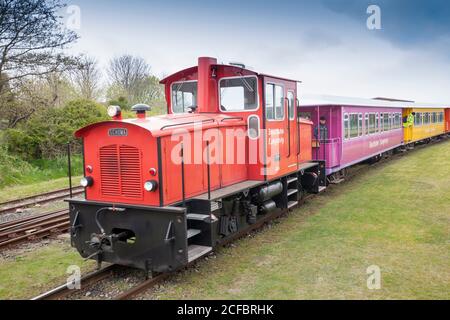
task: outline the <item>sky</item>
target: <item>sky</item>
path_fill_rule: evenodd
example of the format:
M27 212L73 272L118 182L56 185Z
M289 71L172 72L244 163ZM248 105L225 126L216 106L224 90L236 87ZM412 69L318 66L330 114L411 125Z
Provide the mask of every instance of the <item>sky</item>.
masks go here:
M67 4L79 8L79 25L74 25L81 38L68 50L73 54L83 53L96 58L102 68L106 68L110 59L123 54L139 55L150 64L155 75L162 77L196 64L198 56L212 56L224 63L239 61L258 72L300 80L300 94L322 94L369 98L381 96L419 101L450 104L450 0L319 0L311 1L289 0L268 1L262 0L192 1L94 0L67 0ZM376 5L380 10L380 29L368 29L367 20L373 21L373 11L366 13L369 5ZM74 16L72 12L65 12L65 19L72 21Z

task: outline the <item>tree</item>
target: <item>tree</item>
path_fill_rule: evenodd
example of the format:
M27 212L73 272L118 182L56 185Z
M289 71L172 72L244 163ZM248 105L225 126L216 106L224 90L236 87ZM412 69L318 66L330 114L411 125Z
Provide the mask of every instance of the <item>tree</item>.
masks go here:
M31 76L37 76L61 70L73 64L73 58L63 55L60 51L79 37L74 32L66 29L61 22L61 18L58 14L58 10L65 6L60 0L0 0L0 74L7 74L9 78L0 80L0 93L7 82Z
M140 100L146 89L146 82L150 74L150 67L142 58L129 55L125 55L111 59L108 71L110 82L109 94L111 99L115 99L120 96L124 96L130 104L141 102L144 102Z
M79 66L72 71L71 76L72 81L78 96L82 99L91 100L95 100L99 97L100 91L101 73L98 67L98 64L95 58L83 56L80 60Z

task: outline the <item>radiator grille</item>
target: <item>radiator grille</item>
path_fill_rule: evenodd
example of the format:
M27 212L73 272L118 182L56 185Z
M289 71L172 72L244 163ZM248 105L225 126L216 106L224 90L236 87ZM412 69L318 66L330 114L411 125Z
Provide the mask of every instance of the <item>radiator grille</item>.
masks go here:
M105 196L109 196L138 199L142 199L143 196L141 168L141 154L139 149L131 146L114 144L106 146L100 148L100 164L101 186L101 193Z

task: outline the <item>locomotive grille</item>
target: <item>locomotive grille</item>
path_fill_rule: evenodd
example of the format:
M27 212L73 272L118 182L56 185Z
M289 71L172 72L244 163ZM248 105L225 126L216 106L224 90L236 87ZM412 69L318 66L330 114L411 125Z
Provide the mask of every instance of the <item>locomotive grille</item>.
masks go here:
M131 146L115 144L106 146L100 148L100 164L101 186L101 191L102 195L112 197L110 196L137 199L142 199L143 193L141 176L141 154L139 149Z

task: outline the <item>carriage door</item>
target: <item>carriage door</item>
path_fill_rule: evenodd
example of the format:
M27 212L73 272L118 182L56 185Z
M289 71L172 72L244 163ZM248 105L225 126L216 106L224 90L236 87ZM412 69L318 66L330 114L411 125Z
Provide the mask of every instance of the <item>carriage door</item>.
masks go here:
M264 90L265 94L266 130L266 175L268 179L282 175L294 170L297 165L297 150L295 147L296 139L293 133L297 127L295 120L295 113L292 120L289 117L288 91L291 91L291 97L295 90L289 87L289 83L278 79L273 79L266 77ZM295 95L293 100L295 102ZM293 106L291 109L295 109Z

